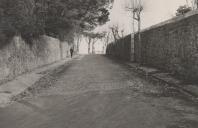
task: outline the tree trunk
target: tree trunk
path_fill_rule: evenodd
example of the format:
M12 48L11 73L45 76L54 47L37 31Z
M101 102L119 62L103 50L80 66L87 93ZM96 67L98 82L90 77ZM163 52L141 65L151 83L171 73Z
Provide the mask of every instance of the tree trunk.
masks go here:
M108 47L110 33L109 32L106 38L103 51L104 51L105 54L106 51L107 45Z
M112 32L114 39L114 43L118 42L117 41L116 35L112 27Z
M89 38L88 45L88 54L90 54L91 46L91 38Z
M78 37L77 44L77 53L79 53L79 49L80 41L80 37Z
M60 53L60 58L63 59L64 58L63 55L63 46L62 42L59 43Z
M92 45L92 54L95 54L95 42L93 42Z

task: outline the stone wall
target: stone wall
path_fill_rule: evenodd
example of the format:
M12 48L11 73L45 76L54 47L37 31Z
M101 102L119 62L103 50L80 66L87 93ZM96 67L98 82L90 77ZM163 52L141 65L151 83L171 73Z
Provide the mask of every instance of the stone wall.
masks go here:
M115 42L108 44L106 51L106 54L112 56L113 56L119 59L126 60L131 60L132 54L131 39L131 35L129 35L121 39L116 42Z
M135 60L140 63L151 66L171 72L177 75L183 79L194 81L198 82L198 11L193 11L183 16L177 17L159 24L145 30L141 31L141 44L138 40L138 34L135 35Z
M7 80L12 79L18 75L29 71L37 67L52 63L62 59L68 56L68 51L70 46L69 46L67 42L61 42L57 39L46 36L42 36L42 37L33 41L32 45L27 44L21 37L17 36L15 36L9 44L5 46L0 49L0 83Z
M68 43L69 42L60 42L60 51L62 54L61 55L61 59L62 59L70 57L70 48L74 46L73 45ZM74 52L75 52L76 49L74 49ZM76 53L74 53L74 54L75 54Z

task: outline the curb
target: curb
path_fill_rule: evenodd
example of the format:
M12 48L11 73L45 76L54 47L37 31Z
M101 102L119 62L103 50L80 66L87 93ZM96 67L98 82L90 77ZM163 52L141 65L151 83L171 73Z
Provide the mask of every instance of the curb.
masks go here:
M179 80L172 75L173 74L163 72L163 71L153 68L142 66L141 66L137 63L126 63L127 66L134 71L139 74L143 76L147 79L153 81L151 82L159 83L170 86L177 89L179 91L184 94L192 97L197 99L198 97L198 85L188 84L183 84L185 83L181 80Z
M13 102L12 98L23 93L29 88L37 82L44 77L52 70L54 70L59 67L66 64L66 63L71 61L72 60L77 58L79 56L76 56L72 59L68 58L63 60L58 61L52 64L46 65L48 66L39 67L36 69L28 73L23 74L17 77L11 81L8 82L0 86L0 108L2 108L6 107L12 103Z

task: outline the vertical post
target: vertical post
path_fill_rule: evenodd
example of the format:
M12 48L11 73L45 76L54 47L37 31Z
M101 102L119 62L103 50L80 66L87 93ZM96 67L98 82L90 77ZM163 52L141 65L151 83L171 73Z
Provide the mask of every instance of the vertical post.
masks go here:
M140 60L140 64L142 61L142 51L141 38L141 20L139 15L138 24L138 40L139 48L140 52L139 50L139 55L140 59L139 57Z
M192 6L195 11L198 7L198 0L193 0L192 2Z
M188 8L189 6L188 0L186 0L186 4Z
M137 53L138 55L137 56L138 58L135 58L137 62L137 59L140 60L141 60L142 55L141 54L141 48L142 50L141 45L141 12L143 8L142 9L142 4L141 0L135 0L133 1L132 2L132 7L133 21L132 20L133 28L133 35L132 33L131 38L134 37L135 29L134 24L134 20L136 20L138 25L137 28L138 26L138 33L137 31L138 36L138 40L136 45L138 46Z
M140 58L140 63L142 63L142 58L143 60L142 55L142 51L141 38L141 12L142 8L141 10L142 6L141 8L142 4L141 6L141 0L139 0L139 2L138 7L139 5L138 10L139 8L138 13L138 39L139 41L138 42L140 50L139 54Z
M95 52L94 44L95 45L94 41L93 40L92 45L92 54L96 53Z
M59 41L60 54L61 61L64 57L63 56L63 44L62 43L64 42Z
M88 54L90 54L91 46L90 47L91 43L91 39L92 38L88 37L89 38L88 47Z
M81 36L80 38L80 34L78 34L76 35L77 39L77 45L76 43L77 47L76 45L77 49L76 47L77 52L76 50L77 54L79 54L79 50L80 40Z
M131 40L131 59L133 62L135 58L134 51L134 42L135 44L134 40L135 28L134 15L135 17L133 10L134 9L135 5L133 4L135 4L134 0L131 1L131 6L133 9L131 9L132 19L132 27Z

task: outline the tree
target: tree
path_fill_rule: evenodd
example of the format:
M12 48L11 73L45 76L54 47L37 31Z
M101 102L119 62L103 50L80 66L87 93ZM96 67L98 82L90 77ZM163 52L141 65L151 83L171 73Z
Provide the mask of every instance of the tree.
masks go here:
M77 49L77 53L79 53L80 41L81 43L82 35L80 34L76 34L77 41L76 44Z
M46 23L45 21L46 26L46 30L47 34L58 37L62 39L63 38L64 40L64 35L66 35L70 30L76 28L78 25L78 28L85 30L93 30L96 26L101 25L107 22L108 20L109 13L106 7L109 3L109 1L107 0L59 0L53 1L55 0L44 0L45 1L44 3L48 2L47 3L46 15ZM40 2L42 5L43 1L43 0Z
M118 25L114 25L110 27L110 29L114 38L114 42L116 43L119 39L123 37L123 32L125 31L121 30L120 29Z
M107 47L109 43L110 37L110 32L106 33L105 34L105 35L103 47L103 52L105 53Z
M86 38L87 38L88 48L88 54L90 54L91 52L91 45L92 43L92 54L96 53L95 52L95 46L94 48L96 41L97 43L97 40L102 38L106 35L105 34L104 32L100 33L89 32L85 32L83 33Z
M5 33L5 35L9 35L14 36L12 35L20 34L23 38L28 39L38 37L45 34L53 37L61 39L59 40L64 40L68 38L68 34L72 38L77 29L82 29L82 31L93 30L96 26L101 25L107 22L109 14L108 8L112 1L108 0L0 0L0 13L1 17L0 22L0 27L1 33Z
M186 6L188 5L183 5L185 6L181 6L177 9L176 16L184 15L186 13L193 10L191 9L193 8Z
M40 30L41 26L38 25L36 21L36 17L34 11L35 3L34 5L34 0L1 0L0 5L0 7L2 11L2 15L0 21L1 31L7 36L11 36L19 34L24 38L25 38L28 36L34 37L36 34L41 32Z

